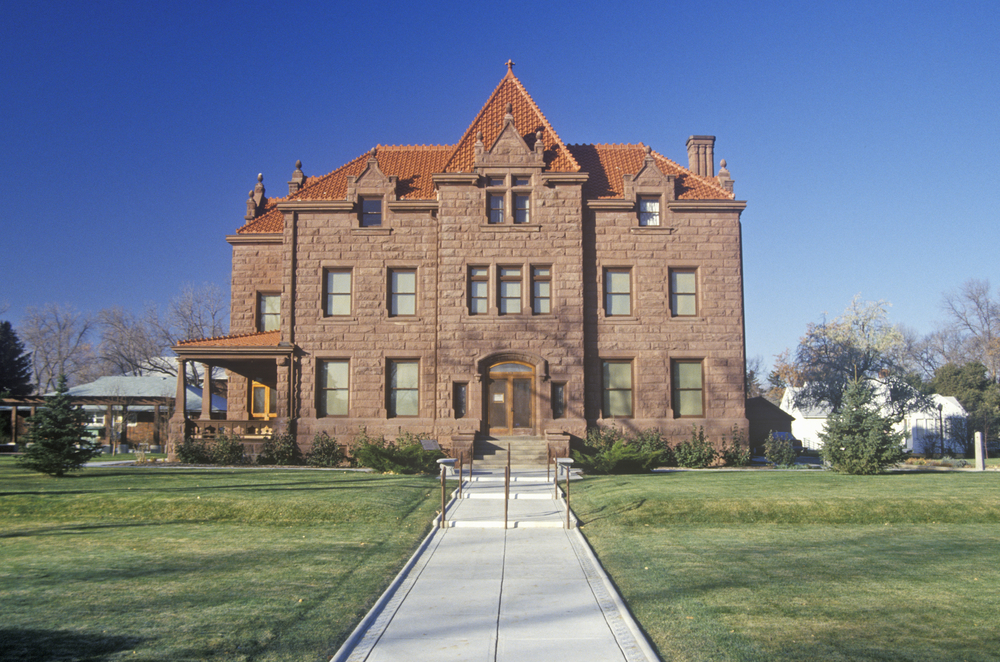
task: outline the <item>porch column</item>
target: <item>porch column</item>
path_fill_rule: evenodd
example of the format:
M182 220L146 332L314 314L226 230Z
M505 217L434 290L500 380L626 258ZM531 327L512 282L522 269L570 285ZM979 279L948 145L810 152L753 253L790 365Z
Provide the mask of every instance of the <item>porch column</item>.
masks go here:
M277 377L275 395L277 399L276 406L276 417L272 423L276 434L286 431L291 412L291 389L292 385L291 372L291 360L287 357L276 358Z
M17 429L18 419L18 408L16 404L13 404L11 408L11 443L16 445L18 433Z
M113 407L107 404L105 412L105 442L113 454L117 448L117 442L113 438Z
M154 407L154 416L153 439L153 445L160 446L161 444L161 405L157 403Z
M211 382L212 366L209 364L203 364L204 370L202 396L202 402L201 419L206 420L211 419Z
M187 430L186 419L186 360L178 358L177 387L173 414L170 420L168 435L167 451L168 461L177 461L177 447L184 442Z

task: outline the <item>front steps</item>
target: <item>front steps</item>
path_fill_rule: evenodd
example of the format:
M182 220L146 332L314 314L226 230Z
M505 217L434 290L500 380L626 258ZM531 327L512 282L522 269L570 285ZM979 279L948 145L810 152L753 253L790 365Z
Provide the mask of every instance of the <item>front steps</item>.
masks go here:
M546 466L548 446L544 437L526 437L505 437L486 439L477 439L474 443L474 458L476 466L486 468L501 468L507 465L508 444L510 448L510 465L515 466Z

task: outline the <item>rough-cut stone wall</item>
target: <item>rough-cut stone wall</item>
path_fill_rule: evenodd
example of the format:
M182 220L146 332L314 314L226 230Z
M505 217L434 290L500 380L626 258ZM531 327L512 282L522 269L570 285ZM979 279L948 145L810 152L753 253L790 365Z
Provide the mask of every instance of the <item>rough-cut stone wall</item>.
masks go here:
M233 336L257 332L257 303L258 293L283 293L283 249L280 243L240 243L233 244L231 298L230 332ZM227 419L242 420L249 417L249 384L247 378L230 371L228 383L227 404Z

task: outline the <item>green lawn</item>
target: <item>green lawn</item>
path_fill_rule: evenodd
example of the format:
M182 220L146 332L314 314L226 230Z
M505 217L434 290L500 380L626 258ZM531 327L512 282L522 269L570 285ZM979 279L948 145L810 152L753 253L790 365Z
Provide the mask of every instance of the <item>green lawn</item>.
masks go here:
M376 477L370 474L295 470L208 470L127 467L89 468L72 478L56 479L19 470L8 457L0 460L0 660L316 660L336 650L426 534L440 497L434 477Z
M828 472L684 472L644 476L588 478L572 490L573 506L594 549L665 660L820 660L939 661L1000 660L1000 473L940 473L853 477Z

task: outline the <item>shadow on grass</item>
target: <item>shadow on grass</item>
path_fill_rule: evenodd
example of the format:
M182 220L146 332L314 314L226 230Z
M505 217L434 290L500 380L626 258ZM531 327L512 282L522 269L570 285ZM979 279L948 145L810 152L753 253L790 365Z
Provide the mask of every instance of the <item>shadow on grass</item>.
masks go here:
M48 662L64 660L73 660L81 662L98 662L106 659L113 654L137 647L144 640L137 637L115 636L99 633L75 632L59 630L0 628L0 659L11 662Z

